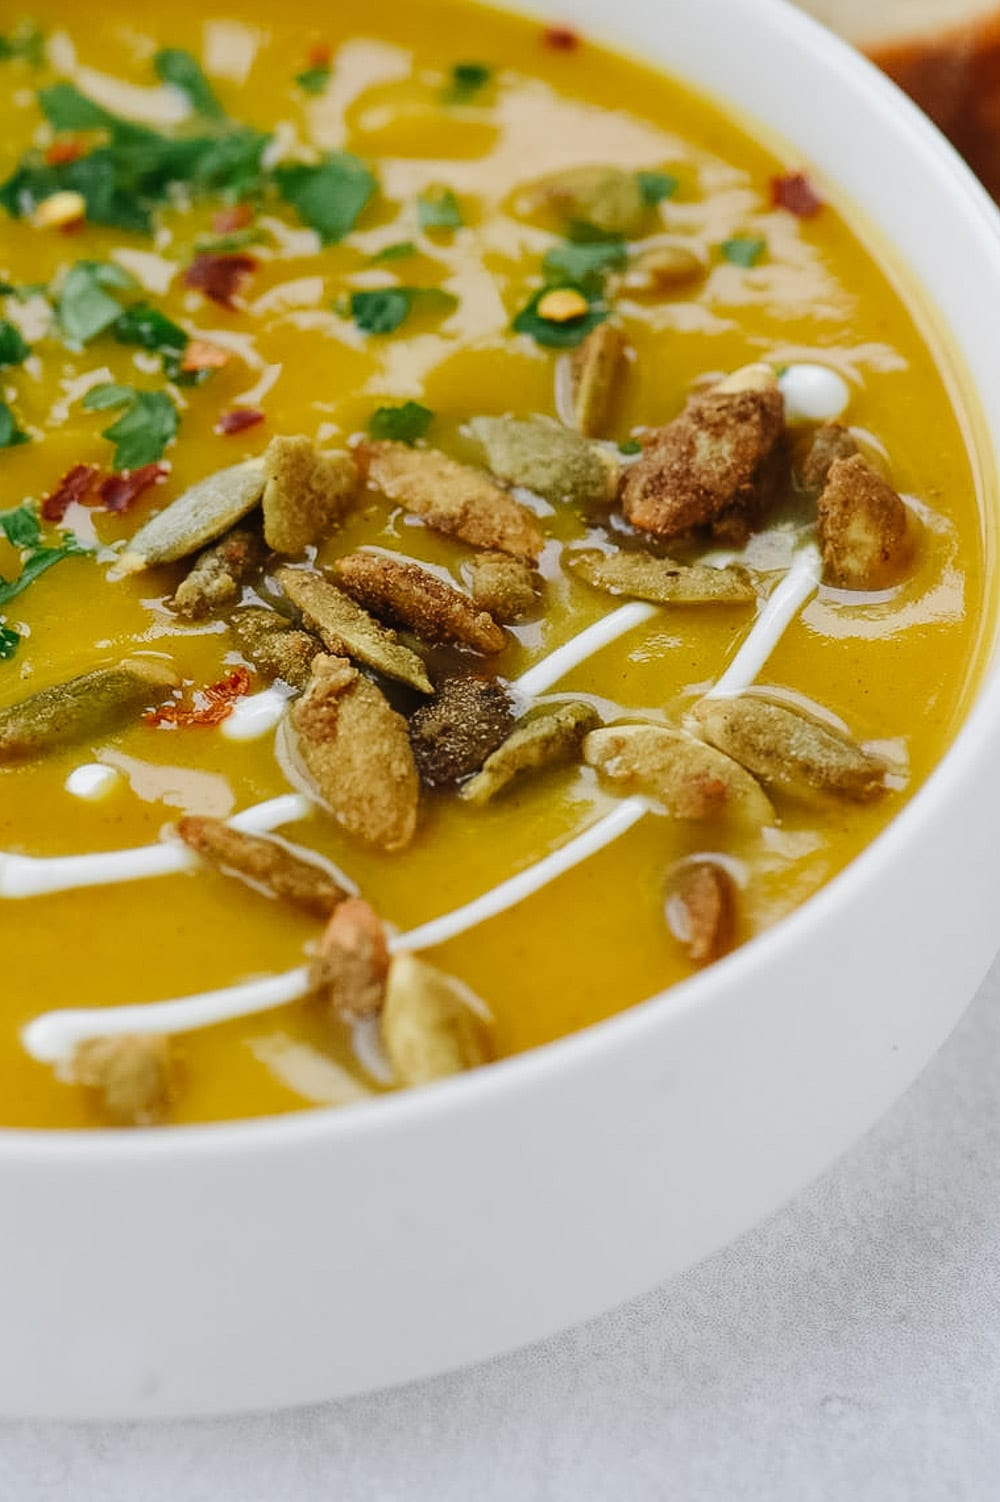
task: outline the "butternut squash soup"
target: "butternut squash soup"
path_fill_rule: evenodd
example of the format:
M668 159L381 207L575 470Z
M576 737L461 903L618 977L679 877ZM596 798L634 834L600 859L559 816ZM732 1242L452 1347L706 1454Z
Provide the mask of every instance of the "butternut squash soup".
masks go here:
M349 1103L507 1057L622 1010L708 965L801 905L883 829L939 760L970 702L985 633L987 540L973 445L946 356L809 164L758 143L714 105L569 31L446 0L343 0L335 9L247 0L206 20L202 4L177 0L157 18L113 0L94 10L46 0L0 36L0 367L0 925L0 1124L43 1127L206 1121Z

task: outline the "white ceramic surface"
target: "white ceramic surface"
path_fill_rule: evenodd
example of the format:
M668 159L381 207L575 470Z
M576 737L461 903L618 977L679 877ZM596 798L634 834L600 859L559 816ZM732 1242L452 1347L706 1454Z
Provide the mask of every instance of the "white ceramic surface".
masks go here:
M687 1267L773 1210L862 1133L920 1070L950 1030L986 969L1000 933L1000 805L993 769L1000 728L1000 675L995 667L960 738L932 781L865 855L785 924L670 994L559 1044L442 1086L344 1110L245 1125L109 1135L0 1133L0 1413L74 1417L204 1413L316 1400L421 1376L507 1349L589 1316ZM1000 453L999 221L995 210L932 127L864 63L778 0L560 0L560 18L666 66L763 121L846 191L903 255L940 310L987 406L993 453Z

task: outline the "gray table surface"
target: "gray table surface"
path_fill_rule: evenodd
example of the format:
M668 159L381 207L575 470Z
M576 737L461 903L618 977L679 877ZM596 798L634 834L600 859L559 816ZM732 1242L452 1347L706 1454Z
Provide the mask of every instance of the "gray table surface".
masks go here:
M590 1325L472 1371L336 1405L248 1419L120 1426L0 1425L0 1502L369 1502L508 1502L648 1502L792 1502L946 1502L1000 1497L1000 962L964 1022L927 1073L871 1136L789 1208L699 1269Z

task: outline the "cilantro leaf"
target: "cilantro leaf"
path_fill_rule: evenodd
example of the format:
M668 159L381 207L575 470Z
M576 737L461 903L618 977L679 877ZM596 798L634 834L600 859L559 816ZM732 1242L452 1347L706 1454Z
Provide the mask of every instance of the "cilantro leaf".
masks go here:
M636 439L630 438L619 442L618 447L619 453L625 456L630 456L639 454L643 452L642 444Z
M74 85L68 82L61 82L38 91L38 102L47 121L56 131L85 131L110 128L120 123L116 116L85 95Z
M564 349L576 347L596 327L608 317L608 309L593 290L581 284L562 282L555 287L548 285L539 288L511 323L514 331L530 335L539 345L549 348ZM538 311L539 303L552 292L563 288L580 293L588 303L588 311L575 318L559 322L543 318Z
M82 546L72 534L66 533L58 546L41 548L29 554L17 579L10 581L0 579L0 605L4 605L28 588L39 576L56 564L69 557L86 555L90 550Z
M21 640L20 633L13 628L0 623L0 661L10 661L16 653Z
M30 348L15 325L8 320L0 319L0 367L20 365L30 354Z
M63 279L56 303L56 313L61 327L68 338L81 344L87 343L113 324L122 313L121 303L107 292L106 288L129 290L136 286L132 277L121 268L111 263L83 260L74 264Z
M45 61L45 49L44 34L36 24L29 20L23 20L7 35L0 34L0 61L15 60L24 60L37 67Z
M30 441L30 435L20 429L13 412L6 403L0 402L0 449L18 446Z
M112 326L114 337L119 343L138 346L166 357L178 358L183 355L189 342L189 337L185 331L159 310L144 302L133 305L121 314Z
M638 184L644 201L648 206L653 207L674 195L679 185L678 178L666 173L649 171L641 171L637 173Z
M435 415L429 408L413 401L408 401L400 405L379 407L373 413L367 425L369 434L374 438L401 441L412 445L418 439L425 435Z
M430 287L392 287L370 291L352 292L348 305L349 313L358 328L367 333L381 335L394 332L416 308L422 307L428 311L450 312L457 304L457 298L442 289Z
M155 70L161 81L179 90L186 96L195 112L206 118L225 119L225 112L210 86L200 65L191 53L179 48L163 48L156 53L153 60Z
M304 70L296 75L295 81L303 91L310 95L319 95L324 92L331 76L331 69L329 65L321 65Z
M479 92L492 78L493 70L490 66L475 62L461 62L454 65L451 70L449 83L444 90L443 97L446 103L457 104L465 103L476 96Z
M761 237L737 236L729 239L721 244L720 249L725 261L744 268L751 268L757 264L766 250L766 240Z
M392 243L384 247L371 256L371 265L410 257L419 253L417 245L411 241L401 241Z
M139 391L130 387L104 383L92 388L83 399L83 407L89 410L106 410L121 407L126 409L101 435L116 445L112 468L117 471L137 469L159 460L168 444L176 435L179 421L177 411L169 396L162 392Z
M252 225L244 228L217 235L198 236L194 243L194 249L197 254L227 254L242 250L252 245L264 242L267 238L265 233L260 227Z
M584 243L567 241L556 244L547 252L543 262L543 272L548 282L577 284L589 291L599 291L603 285L604 273L610 270L623 268L627 261L627 244L623 237L618 236L602 240Z
M41 537L41 529L37 512L32 502L26 500L20 506L0 513L0 530L11 545L19 549L33 549L39 545Z
M418 221L421 229L456 229L462 226L464 222L461 209L457 197L451 189L441 186L429 188L417 198Z
M377 187L376 179L363 161L348 152L329 153L318 165L295 164L276 167L274 175L280 193L306 224L317 231L323 244L337 243L353 230L358 219Z

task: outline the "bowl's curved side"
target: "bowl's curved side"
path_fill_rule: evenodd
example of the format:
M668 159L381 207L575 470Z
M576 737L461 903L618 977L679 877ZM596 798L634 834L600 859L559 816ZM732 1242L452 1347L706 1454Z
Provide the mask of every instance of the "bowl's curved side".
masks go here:
M7 1210L0 1255L0 1412L70 1417L202 1413L303 1402L406 1380L495 1354L595 1313L690 1265L770 1212L860 1134L913 1078L953 1026L988 965L1000 930L1000 801L991 772L991 744L1000 729L1000 678L994 672L957 744L928 785L873 848L792 919L684 987L580 1036L448 1085L348 1111L245 1126L109 1137L0 1134L0 1197ZM646 54L790 137L896 243L945 316L978 390L1000 390L1000 342L985 309L1000 305L1000 219L940 136L868 66L777 0L562 0L565 19ZM1000 453L1000 413L988 413L993 453ZM954 246L962 240L962 276L954 276Z

